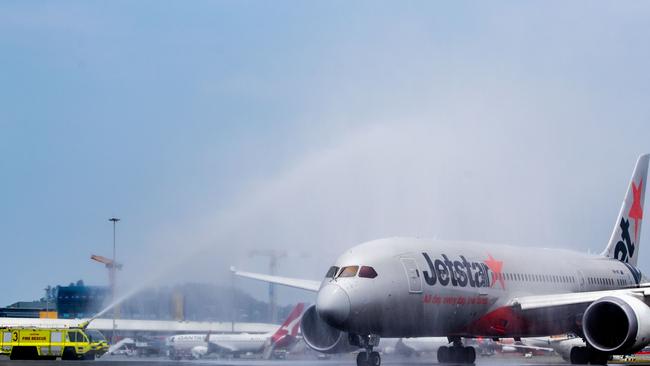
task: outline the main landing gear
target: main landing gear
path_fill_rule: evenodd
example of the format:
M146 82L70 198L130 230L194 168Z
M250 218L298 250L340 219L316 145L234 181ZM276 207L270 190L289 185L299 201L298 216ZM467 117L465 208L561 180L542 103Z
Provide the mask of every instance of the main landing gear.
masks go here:
M599 351L591 347L573 347L570 352L570 360L571 364L583 364L602 365L606 365L609 359L609 355L605 353Z
M455 337L448 340L454 344L450 347L445 346L439 347L437 354L438 362L441 363L448 363L471 364L475 363L476 357L476 353L474 347L469 346L464 348L460 339Z
M358 353L356 361L357 366L380 366L381 362L381 358L379 352L373 350L374 347L378 346L379 342L379 337L374 335L368 335L364 336L360 335L352 335L352 333L349 337L349 344L360 347L366 350Z
M380 354L376 351L367 352L369 351L363 351L358 354L356 360L357 366L380 366L381 362Z

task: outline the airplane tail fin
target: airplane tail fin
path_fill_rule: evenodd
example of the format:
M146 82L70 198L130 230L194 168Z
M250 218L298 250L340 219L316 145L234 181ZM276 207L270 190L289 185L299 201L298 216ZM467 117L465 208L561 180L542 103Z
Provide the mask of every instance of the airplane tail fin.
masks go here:
M291 312L287 318L284 322L271 337L271 341L276 347L279 343L283 343L285 338L290 337L295 338L298 333L301 317L305 307L305 303L298 303Z
M263 351L263 359L271 359L274 353L277 348L285 348L291 345L296 338L299 328L302 315L305 305L304 303L298 303L290 313L289 315L282 325L269 337L265 343Z
M607 246L602 255L619 260L636 267L640 242L641 226L642 222L645 191L647 180L648 163L650 158L650 154L643 154L638 159L634 171L616 221L611 237Z

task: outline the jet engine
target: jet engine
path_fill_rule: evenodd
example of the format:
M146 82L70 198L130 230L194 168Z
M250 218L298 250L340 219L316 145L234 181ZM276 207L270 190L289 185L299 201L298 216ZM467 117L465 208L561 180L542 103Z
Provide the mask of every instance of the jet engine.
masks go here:
M311 348L322 353L343 353L352 351L357 348L350 346L347 333L339 330L329 325L319 316L315 305L311 305L305 312L302 317L301 324L302 335L306 344Z
M593 302L586 310L583 315L582 322L583 333L587 342L597 350L612 354L619 354L636 352L650 343L650 308L644 302L637 298L629 295L618 295L604 297Z
M191 354L192 358L197 360L200 359L205 356L208 352L208 347L206 346L196 346L191 349Z

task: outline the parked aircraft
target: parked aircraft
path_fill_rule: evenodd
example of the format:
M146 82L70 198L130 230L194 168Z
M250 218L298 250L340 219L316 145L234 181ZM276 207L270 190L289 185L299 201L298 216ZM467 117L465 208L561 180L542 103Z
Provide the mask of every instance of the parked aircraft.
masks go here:
M301 316L305 307L304 303L298 303L281 326L275 331L262 334L250 334L246 333L232 334L185 334L168 337L169 352L172 359L191 358L197 359L211 353L239 355L246 353L264 353L264 358L270 358L276 349L289 347L295 342L298 334Z
M568 333L576 334L586 341L585 347L572 347L570 357L572 363L605 364L611 355L632 353L650 344L650 308L647 304L650 288L637 266L649 155L641 155L637 162L609 241L601 255L590 255L568 250L407 238L395 238L376 240L353 247L341 255L330 268L321 282L235 271L240 276L317 292L316 303L307 309L302 320L302 334L307 344L319 352L332 353L362 348L356 360L359 366L380 365L380 354L375 350L381 337L448 337L453 345L440 347L437 352L438 362L474 363L476 355L474 348L464 346L460 337L515 338L545 336Z

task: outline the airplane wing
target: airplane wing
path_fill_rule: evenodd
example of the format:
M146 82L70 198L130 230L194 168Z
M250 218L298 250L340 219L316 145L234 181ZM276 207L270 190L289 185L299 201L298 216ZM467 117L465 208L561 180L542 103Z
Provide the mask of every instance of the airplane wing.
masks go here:
M305 290L313 292L317 292L319 290L321 282L317 281L300 279L289 278L285 277L262 274L248 272L238 271L231 267L231 271L236 275L243 277L265 282L277 284L286 286Z
M521 310L530 310L562 306L590 303L599 299L605 296L626 295L636 296L642 300L646 297L650 295L650 283L644 283L635 288L595 291L585 292L529 296L514 298L510 305L521 308Z

